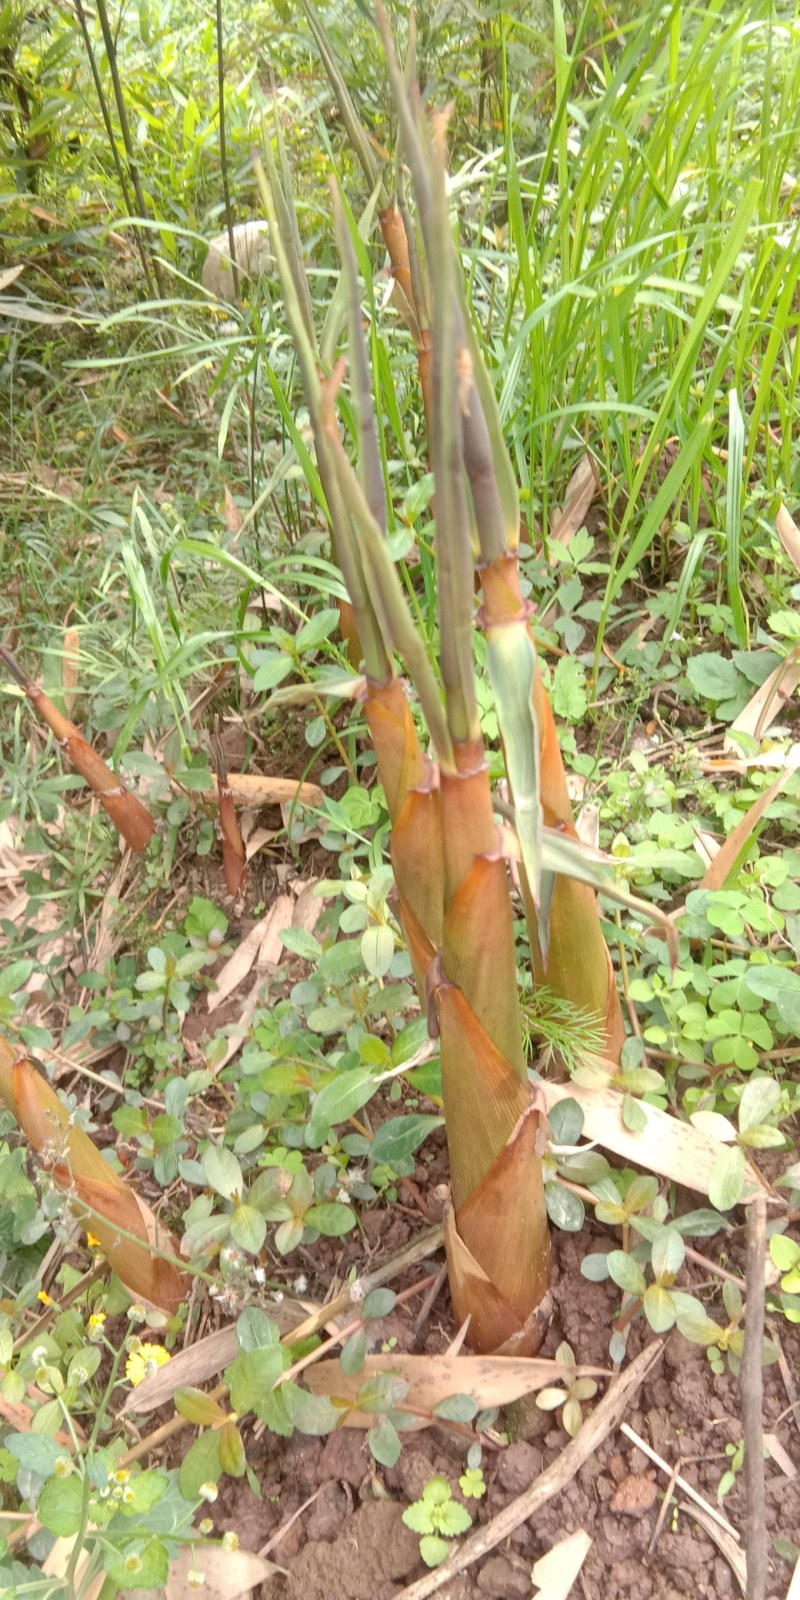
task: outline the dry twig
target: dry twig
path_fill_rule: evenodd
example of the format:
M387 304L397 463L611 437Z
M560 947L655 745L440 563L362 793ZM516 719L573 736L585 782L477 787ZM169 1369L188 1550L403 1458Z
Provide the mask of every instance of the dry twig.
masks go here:
M668 1476L671 1484L677 1484L686 1496L694 1501L701 1510L737 1541L740 1537L738 1532L722 1513L701 1495L691 1484L662 1457L637 1433L628 1424L622 1423L620 1431Z
M757 1195L748 1212L746 1279L747 1284L745 1337L740 1376L740 1389L745 1449L744 1466L747 1501L747 1579L746 1600L765 1600L768 1568L768 1543L763 1446L763 1367L766 1201L762 1193Z

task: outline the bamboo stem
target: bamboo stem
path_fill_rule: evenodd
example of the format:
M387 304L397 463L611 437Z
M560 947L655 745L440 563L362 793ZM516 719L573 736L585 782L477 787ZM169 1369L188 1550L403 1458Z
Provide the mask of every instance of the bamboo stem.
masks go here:
M140 218L145 221L150 220L134 149L124 94L119 71L116 44L111 30L106 0L96 0L97 12L100 23L111 76L115 102L132 185L134 190ZM159 295L166 298L166 286L158 259L151 249L152 264Z
M233 289L235 298L239 299L239 275L234 243L234 233L228 170L224 92L225 75L224 70L222 0L216 0L216 30L218 82L219 143L224 205L232 272Z

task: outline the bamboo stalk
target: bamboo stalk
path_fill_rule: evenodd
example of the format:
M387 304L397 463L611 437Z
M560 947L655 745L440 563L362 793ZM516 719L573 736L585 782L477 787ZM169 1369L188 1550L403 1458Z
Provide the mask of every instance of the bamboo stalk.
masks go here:
M224 93L225 80L223 35L222 0L216 0L215 13L218 79L219 144L224 206L231 262L232 278L234 296L238 301L239 293L239 276L234 243L234 233L228 169Z
M140 217L145 221L149 220L149 211L145 198L132 138L124 93L119 71L115 41L110 26L106 0L96 0L97 12L103 36L123 143L125 149L131 181L135 194ZM166 288L160 264L155 254L151 252L153 269L160 297L166 298Z
M119 183L124 205L129 215L134 214L124 168L121 161L113 128L108 102L102 82L82 0L74 0L75 8L85 45L91 73L107 137ZM149 257L141 231L136 229L134 235L148 292L152 296L154 288Z

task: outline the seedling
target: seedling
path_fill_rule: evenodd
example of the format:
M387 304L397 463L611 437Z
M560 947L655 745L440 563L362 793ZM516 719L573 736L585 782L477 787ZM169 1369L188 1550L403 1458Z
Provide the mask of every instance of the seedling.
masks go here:
M563 1407L561 1420L566 1431L571 1438L575 1438L583 1423L582 1404L593 1398L597 1391L597 1384L592 1378L580 1378L576 1376L564 1387L547 1387L539 1391L536 1397L536 1404L541 1410L550 1411ZM555 1360L568 1367L576 1369L576 1359L573 1351L568 1343L562 1342L556 1352Z
M449 1551L448 1541L469 1530L473 1519L466 1507L454 1499L452 1486L444 1476L436 1475L426 1482L421 1499L411 1504L403 1514L403 1522L413 1531L420 1534L420 1555L428 1567L440 1566L447 1558ZM480 1474L482 1484L482 1474L478 1468L478 1474L473 1473L470 1482Z

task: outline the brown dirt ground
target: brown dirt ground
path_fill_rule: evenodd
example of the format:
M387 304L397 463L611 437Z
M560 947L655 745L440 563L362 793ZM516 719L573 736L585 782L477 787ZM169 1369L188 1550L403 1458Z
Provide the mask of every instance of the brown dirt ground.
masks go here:
M398 1465L389 1470L374 1465L362 1433L345 1429L324 1439L253 1439L247 1452L264 1490L260 1503L242 1482L225 1481L213 1511L218 1533L234 1528L245 1547L259 1549L312 1495L317 1495L269 1555L285 1570L262 1586L261 1600L391 1600L422 1572L417 1539L402 1523L402 1513L435 1471L446 1474L455 1486L464 1463L465 1445L438 1429L408 1436ZM594 1541L574 1593L606 1600L727 1600L739 1593L735 1577L721 1554L684 1508L672 1507L650 1549L666 1483L641 1450L617 1432L597 1451L569 1487L478 1565L440 1591L445 1600L528 1600L531 1564L568 1533L583 1528ZM688 1479L713 1505L726 1462L725 1445L742 1437L736 1380L714 1375L702 1350L671 1334L663 1360L625 1418L632 1428ZM556 1234L555 1316L543 1352L551 1355L565 1337L581 1363L607 1366L607 1346L620 1296L611 1284L593 1284L580 1277L581 1255L609 1244L607 1235L587 1224L580 1236ZM496 1454L483 1453L487 1497L469 1504L477 1523L485 1523L547 1468L568 1442L555 1416L524 1402L505 1417L512 1443ZM789 1480L770 1460L767 1464L768 1525L771 1539L800 1545L800 1479ZM765 1369L764 1423L797 1461L800 1451L778 1366ZM368 1241L375 1246L373 1260L398 1250L416 1226L394 1208L366 1215ZM381 1337L396 1336L400 1348L412 1347L413 1302L388 1318ZM442 1349L451 1326L445 1294L427 1326L425 1347ZM743 1484L737 1483L721 1509L745 1537L746 1509ZM791 1567L771 1548L770 1600L786 1594ZM779 1334L791 1370L800 1376L800 1330L781 1325ZM692 1265L686 1287L717 1296L715 1283ZM631 1330L629 1350L634 1355L652 1335L640 1321ZM426 1189L437 1172L417 1170Z

